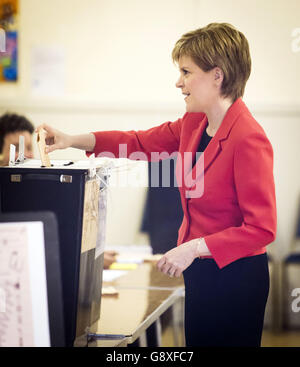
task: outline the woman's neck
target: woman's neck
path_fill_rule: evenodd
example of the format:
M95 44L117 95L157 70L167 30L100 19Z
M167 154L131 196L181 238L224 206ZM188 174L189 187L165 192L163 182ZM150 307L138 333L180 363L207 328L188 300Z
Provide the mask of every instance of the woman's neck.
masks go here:
M227 99L219 99L213 106L206 114L208 119L208 125L206 131L209 136L213 136L215 135L223 120L228 110L232 104L232 103L231 99L225 98Z

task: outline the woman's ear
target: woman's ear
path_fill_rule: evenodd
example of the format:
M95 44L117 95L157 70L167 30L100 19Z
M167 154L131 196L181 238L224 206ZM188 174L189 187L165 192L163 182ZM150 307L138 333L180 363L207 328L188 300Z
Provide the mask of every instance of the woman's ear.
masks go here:
M214 70L214 80L221 84L223 80L224 75L222 69L218 68L220 67L215 67Z

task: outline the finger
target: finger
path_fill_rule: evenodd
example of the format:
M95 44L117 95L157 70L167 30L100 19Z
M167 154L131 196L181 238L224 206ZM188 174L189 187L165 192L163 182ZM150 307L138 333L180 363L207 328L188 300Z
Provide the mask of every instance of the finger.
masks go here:
M114 261L110 259L106 259L106 262L110 265L114 263Z
M170 264L166 264L162 267L161 271L165 274L169 274L169 272L172 267Z
M160 268L160 271L166 274L167 274L167 273L169 270L171 266L171 264L166 261Z
M46 144L49 145L55 144L55 140L54 137L46 137L45 140Z
M177 269L175 268L170 268L168 272L168 274L170 277L174 277L175 272L176 274Z
M109 255L106 255L105 253L105 259L107 259L109 261L114 261L114 257L113 257Z
M162 266L166 263L166 258L163 256L157 263L156 265L159 270L161 270Z
M42 124L38 126L37 126L35 130L36 134L37 133L42 129L44 129L44 125L46 124Z
M166 274L168 271L170 267L170 264L168 264L165 262L166 263L162 263L158 268L159 272L160 270L161 272Z
M182 270L178 268L175 272L174 275L176 277L180 277L182 274Z
M39 135L42 130L44 137L45 135L45 140L47 144L52 140L53 142L55 135L56 137L56 131L49 126L45 124L42 124L36 128L35 132Z
M43 127L43 124L39 125L38 125L35 130L36 133L38 133L40 129L44 128Z
M47 146L45 147L45 151L47 154L53 152L55 150L59 149L58 145L56 144L52 144L54 145Z
M40 128L43 128L47 133L51 135L55 135L55 129L54 129L50 126L44 123L44 124L41 125Z
M110 255L111 256L115 256L119 254L115 251L111 250L107 250L106 252L105 250L105 253Z

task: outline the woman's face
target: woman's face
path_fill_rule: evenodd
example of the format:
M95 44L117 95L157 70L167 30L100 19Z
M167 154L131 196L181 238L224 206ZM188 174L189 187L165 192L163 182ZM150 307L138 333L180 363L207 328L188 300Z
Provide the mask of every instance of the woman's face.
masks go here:
M181 89L184 96L185 94L186 110L188 112L202 112L206 113L214 104L217 98L220 98L220 80L221 76L220 69L215 68L205 73L189 56L184 56L180 58L179 63L180 76L176 84L176 87Z

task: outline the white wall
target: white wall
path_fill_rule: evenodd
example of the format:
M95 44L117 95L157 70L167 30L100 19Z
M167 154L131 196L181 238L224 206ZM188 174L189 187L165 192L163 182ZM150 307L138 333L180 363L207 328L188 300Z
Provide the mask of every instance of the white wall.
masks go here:
M252 74L248 83L244 100L266 131L273 145L275 154L275 175L278 206L278 236L274 250L279 256L287 251L294 231L299 194L300 171L298 162L300 134L300 52L292 52L292 30L300 27L300 2L296 0L254 0L250 2L243 0L214 1L202 0L87 0L83 2L79 0L21 0L20 27L20 81L13 85L0 84L0 113L8 109L28 115L35 124L46 122L74 134L93 130L128 129L145 129L168 120L173 120L185 113L181 94L175 87L177 71L171 60L171 52L175 42L183 33L214 21L225 21L233 24L243 31L249 40L253 63ZM141 218L145 189L122 189L110 196L118 199L110 205L107 242L114 243L147 241L137 236ZM52 47L61 51L64 61L63 88L59 97L33 97L32 79L34 72L32 65L33 50L37 47ZM74 150L53 153L53 158L64 158L81 159L85 154Z
M300 53L292 53L292 31L296 28L300 28L300 21L299 16L300 8L300 4L299 0L254 0L250 1L246 0L229 0L225 1L219 0L210 1L206 0L204 1L196 1L198 18L199 23L204 24L214 21L225 21L233 24L245 34L249 42L252 59L253 69L246 90L245 99L255 104L290 105L300 104L300 95L299 91L300 79L300 70L299 66L300 58Z

